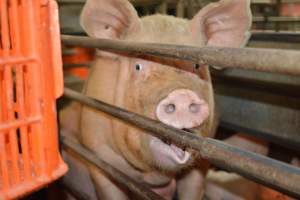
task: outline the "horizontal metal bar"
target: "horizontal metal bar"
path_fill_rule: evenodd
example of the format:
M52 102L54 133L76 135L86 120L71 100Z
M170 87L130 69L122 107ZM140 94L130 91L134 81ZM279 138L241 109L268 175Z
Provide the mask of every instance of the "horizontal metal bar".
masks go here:
M146 54L154 56L160 56L193 61L202 64L206 64L213 65L225 68L231 68L250 69L260 71L296 75L300 75L300 51L272 49L244 48L233 48L211 47L203 47L201 48L189 46L160 44L140 43L133 42L119 41L104 39L97 39L81 36L62 35L62 40L65 45L72 45L84 47L95 48L108 51L120 52L129 54L133 54L137 56Z
M64 188L69 193L74 197L75 197L75 200L91 200L91 198L90 198L84 193L80 191L76 188L74 187L70 184L64 183L63 181L59 181L58 183L60 187ZM64 142L62 141L61 141L62 143Z
M81 67L88 67L92 64L89 62L87 63L64 63L63 66L64 69L67 69Z
M86 1L87 0L57 0L58 4L84 4Z
M250 41L264 41L281 42L296 43L300 43L300 34L299 32L285 31L276 32L274 31L260 31L254 30L256 31L252 31L251 34ZM64 33L67 34L75 36L87 36L85 32L81 31L83 32L76 32ZM68 53L67 50L63 50L63 55L67 54ZM73 54L75 54L74 51Z
M150 200L163 200L165 199L161 197L152 191L144 185L132 179L122 172L116 169L109 164L98 157L92 152L81 145L77 142L72 140L71 138L67 136L62 134L62 138L61 142L62 142L64 148L79 155L86 161L100 169L110 178L115 181L121 184L122 184L122 186L130 191L135 194L135 196L139 198L137 199Z
M261 31L255 31L251 33L251 36L250 41L262 41L279 42L298 43L300 43L300 33L298 32L285 32Z
M294 3L300 3L300 0L281 0L281 4Z
M63 48L62 51L62 55L65 56L72 56L76 55L77 51L75 49L71 49Z
M206 138L181 130L173 128L158 121L150 119L138 114L130 112L120 108L107 104L103 102L83 95L67 88L65 88L64 96L70 98L83 104L101 111L147 131L150 134L165 140L170 140L174 143L183 148L188 147L193 149L200 153L201 156L207 159L212 163L219 167L238 173L243 176L294 197L300 198L300 169L275 160L246 151L240 149L216 140L210 138Z
M300 21L300 17L296 16L255 16L257 17L253 17L253 22L288 22L299 23Z

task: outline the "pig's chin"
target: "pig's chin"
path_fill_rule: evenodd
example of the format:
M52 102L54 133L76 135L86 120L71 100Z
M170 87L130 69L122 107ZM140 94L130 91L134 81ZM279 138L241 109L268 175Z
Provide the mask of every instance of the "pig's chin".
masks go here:
M173 170L181 167L187 165L187 164L191 157L191 153L187 151L185 151L173 144L169 144L171 145L165 143L161 140L155 137L151 136L149 144L150 150L152 154L154 159L159 166L159 167L171 170Z

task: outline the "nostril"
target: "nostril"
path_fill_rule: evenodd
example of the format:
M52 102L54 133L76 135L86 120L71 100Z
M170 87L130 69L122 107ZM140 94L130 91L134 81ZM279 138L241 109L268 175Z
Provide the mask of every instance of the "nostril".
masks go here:
M176 107L174 104L169 104L165 106L165 112L169 114L173 113L174 111L175 113Z
M193 103L189 105L189 108L190 112L194 113L198 113L200 110L200 104L197 104Z

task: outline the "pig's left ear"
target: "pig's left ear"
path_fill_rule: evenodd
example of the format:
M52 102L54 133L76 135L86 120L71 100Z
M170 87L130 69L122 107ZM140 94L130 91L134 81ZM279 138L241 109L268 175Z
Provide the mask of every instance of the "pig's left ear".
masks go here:
M250 0L222 0L216 3L212 3L200 10L196 16L191 20L190 25L193 37L205 44L209 46L236 47L240 47L245 45L248 40L250 36L249 30L251 26L252 18L250 7Z

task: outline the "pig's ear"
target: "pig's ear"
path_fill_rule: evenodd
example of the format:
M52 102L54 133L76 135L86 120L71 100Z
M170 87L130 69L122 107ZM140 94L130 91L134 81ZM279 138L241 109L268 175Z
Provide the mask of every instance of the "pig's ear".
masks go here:
M201 9L197 15L191 20L190 24L192 35L200 41L205 43L206 45L211 46L236 47L240 47L245 45L249 38L250 34L249 30L251 26L252 18L250 7L250 0L221 0L216 3L212 3Z
M121 39L125 37L128 32L135 31L139 28L140 24L138 15L133 6L129 2L128 0L87 0L82 11L80 19L80 23L83 28L89 36L97 38L116 39Z

